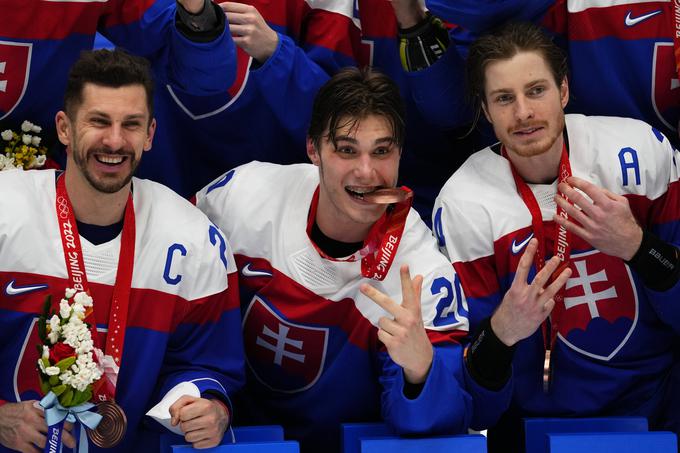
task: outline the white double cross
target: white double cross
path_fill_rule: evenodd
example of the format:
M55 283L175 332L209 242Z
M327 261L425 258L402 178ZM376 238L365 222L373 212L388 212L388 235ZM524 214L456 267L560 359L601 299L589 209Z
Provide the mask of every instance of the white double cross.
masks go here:
M587 304L592 319L600 316L597 305L598 301L617 297L616 287L612 286L600 292L594 293L592 287L592 283L607 281L607 276L604 269L592 275L588 275L586 261L575 261L574 265L578 273L578 277L571 277L566 284L566 290L579 286L583 287L584 295L575 297L564 297L564 303L567 310L579 305Z
M8 81L6 80L0 80L0 91L2 92L6 92L7 85ZM0 74L4 74L6 67L6 62L2 61L0 61Z
M278 333L274 332L265 325L262 332L265 336L274 340L276 344L271 344L263 338L259 336L256 339L256 344L274 352L274 364L281 366L284 357L294 360L303 364L305 360L305 355L292 352L286 350L286 346L289 345L298 350L302 350L303 345L303 341L290 339L287 335L291 328L282 324L279 324Z

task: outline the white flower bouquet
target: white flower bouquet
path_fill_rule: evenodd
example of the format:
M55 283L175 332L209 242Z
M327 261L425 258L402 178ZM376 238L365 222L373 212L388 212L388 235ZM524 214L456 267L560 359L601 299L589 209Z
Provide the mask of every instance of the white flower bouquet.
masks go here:
M57 396L60 404L65 408L77 406L91 400L93 392L93 384L100 380L104 372L97 359L103 355L94 346L89 326L84 320L93 308L92 298L86 293L66 288L65 297L60 300L58 313L51 312L51 296L46 297L43 313L38 322L38 333L43 345L38 345L40 356L38 366L42 390L46 395L50 392Z
M41 145L42 138L38 134L42 132L42 128L28 121L24 121L21 126L21 133L17 133L9 129L0 132L0 171L14 169L21 169L25 170L43 167L47 159L47 148Z

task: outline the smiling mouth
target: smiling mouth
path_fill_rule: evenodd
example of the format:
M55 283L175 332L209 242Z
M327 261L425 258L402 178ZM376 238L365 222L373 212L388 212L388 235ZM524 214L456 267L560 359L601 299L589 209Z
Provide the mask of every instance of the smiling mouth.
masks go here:
M95 160L100 163L105 165L112 166L116 166L122 164L128 157L124 155L116 154L100 154L94 156Z

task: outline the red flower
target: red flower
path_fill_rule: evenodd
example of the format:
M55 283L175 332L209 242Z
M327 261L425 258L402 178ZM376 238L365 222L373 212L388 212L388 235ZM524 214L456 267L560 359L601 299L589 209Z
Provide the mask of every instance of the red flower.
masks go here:
M52 347L50 351L50 360L51 364L56 365L60 361L66 358L71 357L75 357L76 353L74 349L70 346L62 342L59 342Z

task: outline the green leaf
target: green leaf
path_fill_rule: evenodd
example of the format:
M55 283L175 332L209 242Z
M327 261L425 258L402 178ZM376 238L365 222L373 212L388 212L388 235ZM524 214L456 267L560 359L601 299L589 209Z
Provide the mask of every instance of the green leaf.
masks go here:
M46 330L47 320L49 318L52 301L51 295L46 295L43 305L42 314L39 318L38 323L38 334L40 339L43 343L47 343L47 334Z
M61 394L58 399L62 406L66 407L70 407L72 404L74 393L74 392L73 388L68 387L66 391Z
M49 359L42 358L39 360L41 360L45 368L49 367L50 365L51 367L49 360Z
M66 370L72 365L76 362L76 357L68 357L64 359L63 359L56 364L55 366L57 366L62 372Z
M41 378L40 381L40 386L41 390L45 396L50 390L50 386L47 381Z
M55 386L59 384L60 380L58 375L54 375L56 376L50 376L48 381L50 386Z
M74 407L75 406L79 405L89 400L92 396L92 392L88 389L84 390L86 391L76 391L74 395L73 399L71 403Z
M58 396L62 394L67 388L68 387L64 384L60 384L51 388L51 390L54 394Z

